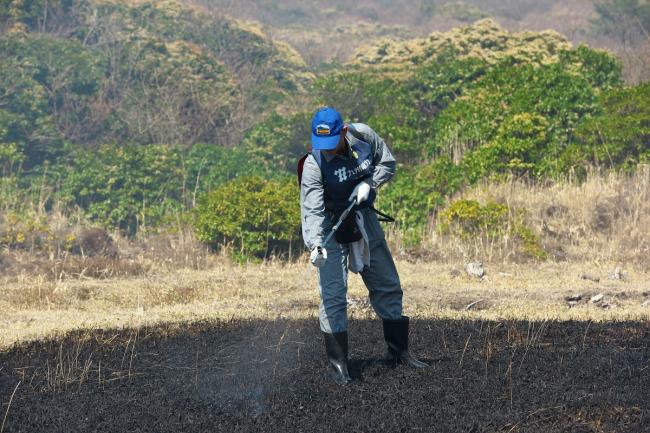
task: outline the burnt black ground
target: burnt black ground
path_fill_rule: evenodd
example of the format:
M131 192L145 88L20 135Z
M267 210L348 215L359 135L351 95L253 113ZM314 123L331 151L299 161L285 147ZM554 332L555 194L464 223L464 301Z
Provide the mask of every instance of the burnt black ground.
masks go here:
M71 334L61 340L32 343L0 353L0 422L17 383L21 381L7 416L4 432L472 432L650 432L650 324L646 322L613 323L420 320L412 322L412 352L433 364L426 371L403 368L391 370L372 360L381 356L384 349L380 321L352 321L350 327L351 353L358 382L342 388L325 379L323 346L316 322L283 320L193 324L174 328L148 328L137 331L96 331Z

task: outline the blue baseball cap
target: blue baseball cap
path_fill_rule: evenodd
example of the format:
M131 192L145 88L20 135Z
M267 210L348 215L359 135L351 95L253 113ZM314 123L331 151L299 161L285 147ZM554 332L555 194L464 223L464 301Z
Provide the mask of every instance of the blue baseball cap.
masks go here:
M334 109L330 107L324 107L317 111L312 118L312 148L318 150L332 150L336 148L339 142L342 129L344 125L341 115Z

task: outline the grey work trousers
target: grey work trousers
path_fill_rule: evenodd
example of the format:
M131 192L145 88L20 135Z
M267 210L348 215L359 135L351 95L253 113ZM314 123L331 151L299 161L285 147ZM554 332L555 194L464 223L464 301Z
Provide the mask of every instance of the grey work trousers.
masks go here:
M370 251L370 264L360 274L369 292L370 303L379 318L396 320L402 318L402 301L403 293L396 268L375 213L369 210L364 212L365 228L368 234ZM321 330L328 333L342 332L347 330L347 314L348 258L349 251L347 245L338 244L333 237L325 247L329 256L326 262L318 271L319 290L321 301L319 309L319 320Z

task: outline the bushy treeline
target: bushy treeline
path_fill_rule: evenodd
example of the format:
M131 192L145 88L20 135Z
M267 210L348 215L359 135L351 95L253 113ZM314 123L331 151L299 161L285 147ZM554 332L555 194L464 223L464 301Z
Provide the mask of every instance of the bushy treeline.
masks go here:
M11 208L16 209L33 206L39 199L34 194L42 195L46 198L42 204L46 209L55 206L81 210L85 217L105 227L118 228L129 234L135 234L138 230L176 224L181 213L192 208L196 203L199 195L212 190L239 176L261 176L265 178L273 178L283 174L265 169L263 165L252 163L253 156L244 148L229 149L213 145L198 144L191 147L166 145L104 145L92 150L79 146L68 145L63 155L53 163L45 164L27 173L21 173L16 155L7 151L0 154L0 160L5 168L3 203L4 207L13 202Z
M192 223L200 239L214 248L229 244L239 257L264 256L294 248L299 237L299 217L295 165L309 141L309 119L318 105L333 105L350 121L366 122L387 140L401 164L397 176L380 194L378 206L397 217L399 228L413 244L433 217L445 233L461 237L485 231L487 235L517 238L527 256L546 257L526 223L525 210L504 209L502 204L454 201L460 190L485 178L582 178L591 166L629 170L650 159L650 83L630 88L622 83L620 63L608 53L584 47L541 53L539 46L522 56L519 44L515 55L485 57L446 48L412 64L408 71L352 66L326 73L312 82L300 81L300 69L265 39L226 20L219 21L173 3L54 3L32 2L15 9L0 2L0 17L7 25L0 39L0 196L4 213L19 214L29 208L45 211L58 207L102 227L118 229L131 236L142 230L160 230ZM244 138L233 144L219 135L228 133L237 110L259 110L288 95L305 108L288 114L272 113L256 124L236 124ZM464 33L473 43L486 51L494 37ZM49 22L42 18L43 7L54 8ZM250 101L236 108L236 101Z
M338 107L348 120L368 123L388 141L402 166L397 177L380 196L379 204L388 211L396 214L403 227L413 227L426 223L428 217L462 187L487 177L525 176L535 178L584 177L589 166L632 170L638 163L650 161L650 132L647 121L650 116L650 84L627 88L622 82L619 62L607 53L583 47L560 53L558 62L537 65L508 58L494 64L475 58L460 59L451 52L441 53L433 61L419 67L407 78L391 78L363 70L333 74L320 79L315 85L318 102ZM305 142L302 136L293 143L291 133L268 136L260 148L266 153L293 161L298 155L299 143ZM286 118L284 122L273 119L274 124L289 124L287 131L301 130L307 113ZM270 126L263 123L252 131L265 130Z
M340 108L347 120L367 122L388 141L401 164L398 174L380 195L378 206L397 217L399 226L407 242L418 243L424 226L434 217L443 233L455 236L477 235L509 237L519 244L520 254L539 259L547 257L536 234L526 226L526 209L506 209L503 204L452 201L458 192L482 179L530 178L535 179L583 179L591 166L631 171L638 163L650 161L650 83L630 88L622 83L619 62L604 52L580 47L574 50L559 52L555 62L535 64L510 58L494 63L474 58L460 58L452 52L441 53L434 61L421 65L407 77L390 78L384 74L353 70L324 76L315 82L313 89L314 105L327 104ZM275 115L251 129L241 145L268 168L292 173L308 139L311 110L288 116ZM213 204L197 210L212 222L211 226L203 223L200 229L203 239L230 239L240 245L247 244L240 231L236 237L229 221L211 210L227 201L223 192L208 199ZM285 210L292 205L284 197L277 205ZM263 237L262 225L248 231ZM257 193L250 193L249 204L259 201ZM281 232L286 238L298 225ZM241 231L246 223L243 219L235 226ZM244 206L238 199L236 207Z
M204 142L230 146L239 142L242 122L254 120L268 103L280 101L287 93L296 91L310 77L300 59L285 47L274 43L256 29L247 27L223 16L205 13L177 2L96 2L92 0L29 1L0 1L0 142L16 144L25 156L25 166L30 167L61 156L65 142L79 143L89 147L105 143L157 144L162 143L181 143L187 145Z

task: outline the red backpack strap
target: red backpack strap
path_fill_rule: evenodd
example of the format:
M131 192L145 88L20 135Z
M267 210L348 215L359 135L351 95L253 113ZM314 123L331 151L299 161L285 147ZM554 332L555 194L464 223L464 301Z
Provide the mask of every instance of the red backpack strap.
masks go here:
M300 187L301 183L305 161L311 154L320 169L321 167L321 154L319 150L314 152L308 153L299 159L297 169L298 179L298 183Z
M309 153L308 153L299 159L297 167L298 183L299 187L301 185L302 175L303 174L304 164L306 160L309 155Z

